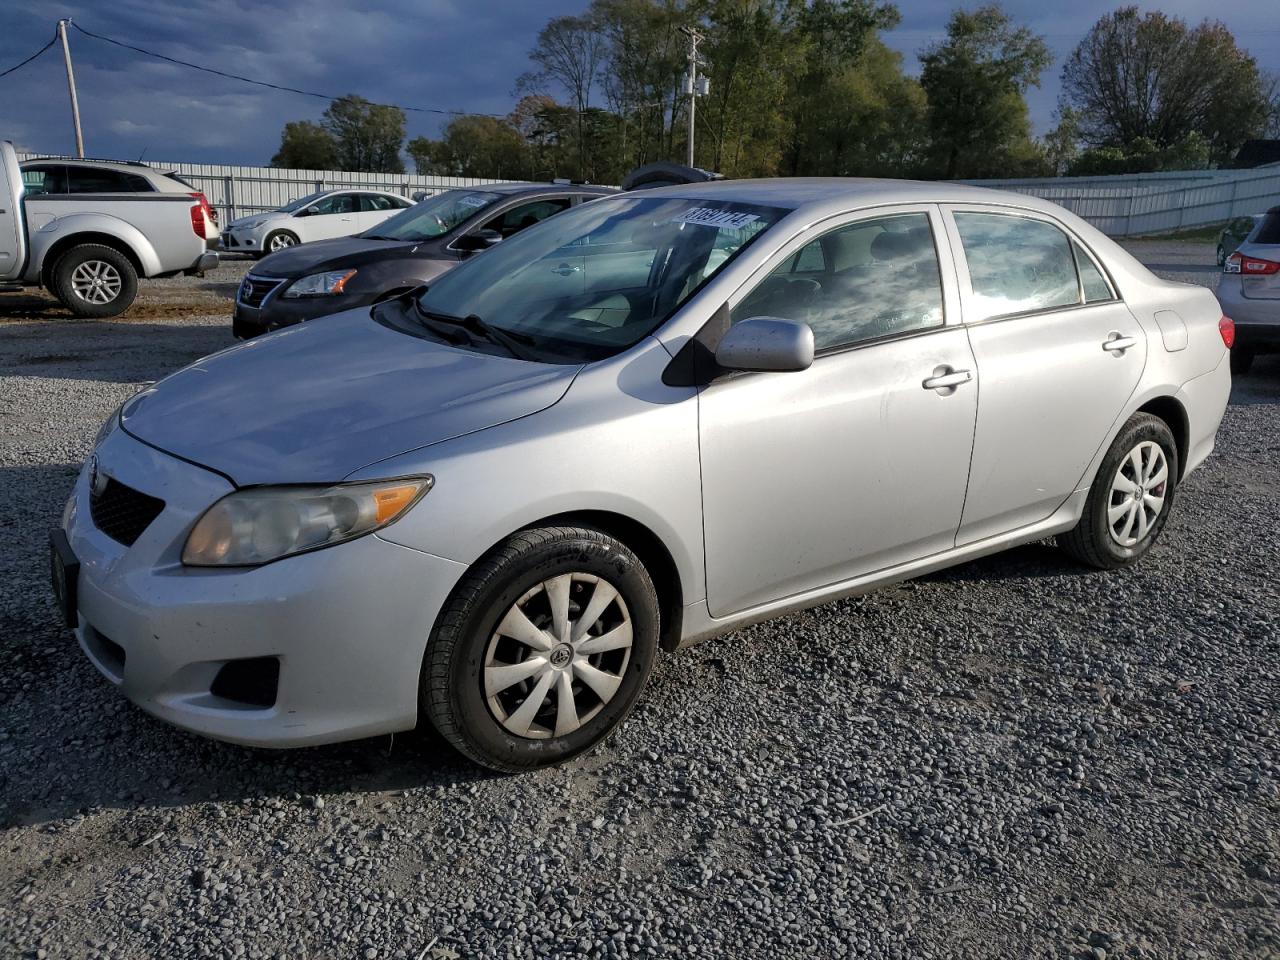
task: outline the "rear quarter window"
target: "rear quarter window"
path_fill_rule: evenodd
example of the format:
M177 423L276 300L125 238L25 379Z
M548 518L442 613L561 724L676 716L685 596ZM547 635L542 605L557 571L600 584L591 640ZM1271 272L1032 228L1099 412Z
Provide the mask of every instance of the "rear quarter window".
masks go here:
M1261 244L1280 244L1280 210L1270 212L1264 216L1250 242Z

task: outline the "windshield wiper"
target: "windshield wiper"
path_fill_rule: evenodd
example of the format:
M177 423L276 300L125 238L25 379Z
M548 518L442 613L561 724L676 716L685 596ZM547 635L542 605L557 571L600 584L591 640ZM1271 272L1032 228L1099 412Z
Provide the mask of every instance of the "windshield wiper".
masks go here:
M536 344L535 340L527 335L504 330L486 322L474 313L461 318L426 311L420 304L416 304L420 319L424 325L455 343L462 342L453 335L459 328L473 339L486 340L503 348L515 358L533 361L542 360L536 351L529 349Z

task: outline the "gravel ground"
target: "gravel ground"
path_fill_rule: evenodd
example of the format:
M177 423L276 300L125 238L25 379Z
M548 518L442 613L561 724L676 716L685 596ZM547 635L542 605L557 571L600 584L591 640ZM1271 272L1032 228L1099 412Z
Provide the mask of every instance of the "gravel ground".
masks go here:
M0 326L0 908L0 955L7 957L188 957L403 958L588 956L755 957L1280 957L1280 687L1276 534L1280 519L1280 360L1265 357L1236 385L1214 457L1186 483L1161 542L1137 568L1113 574L1081 571L1047 544L1035 544L897 587L753 627L661 660L642 705L606 748L562 768L511 778L478 772L425 733L278 754L221 745L161 725L115 695L79 653L48 598L45 539L100 420L138 385L231 341L219 298L232 290L244 263L226 265L208 279L145 285L145 302L127 321L80 324L37 304ZM1163 274L1211 285L1217 280L1209 246L1145 242L1134 250Z

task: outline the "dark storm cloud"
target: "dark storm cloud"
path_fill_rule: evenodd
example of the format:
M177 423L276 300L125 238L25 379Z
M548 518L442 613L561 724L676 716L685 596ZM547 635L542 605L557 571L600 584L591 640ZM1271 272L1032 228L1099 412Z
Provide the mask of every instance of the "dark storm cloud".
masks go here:
M552 15L581 12L588 0L367 0L362 9L341 0L71 0L67 2L0 0L0 69L16 63L49 39L58 16L71 16L88 29L176 57L276 83L334 94L356 93L381 102L502 114L510 110L515 79L530 67L526 56L538 29ZM123 51L72 31L71 39L80 91L87 149L93 155L128 157L215 162L265 163L277 148L281 126L288 120L318 118L325 101L252 87ZM56 48L16 74L0 80L0 136L45 152L70 152L73 141L61 60ZM1063 5L1011 0L1004 5L1016 19L1044 35L1058 59L1028 98L1037 131L1048 128L1057 98L1060 63L1096 19L1116 5L1092 0ZM1280 28L1260 29L1275 0L1241 0L1220 9L1187 0L1174 0L1159 7L1195 23L1207 15L1222 16L1263 68L1280 69ZM900 0L902 26L885 37L890 46L904 53L906 69L916 72L915 52L943 35L947 18L958 4L944 0ZM410 135L437 133L441 118L409 113Z

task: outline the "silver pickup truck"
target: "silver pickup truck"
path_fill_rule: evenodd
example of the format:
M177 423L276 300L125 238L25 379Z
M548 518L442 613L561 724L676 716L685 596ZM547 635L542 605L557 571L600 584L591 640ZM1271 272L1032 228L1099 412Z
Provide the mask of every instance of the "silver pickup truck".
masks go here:
M217 265L217 254L206 249L206 213L201 203L187 194L44 194L26 197L17 155L10 141L0 141L0 291L15 292L27 287L45 287L78 317L113 317L128 309L136 296L139 277L152 278L201 273Z

